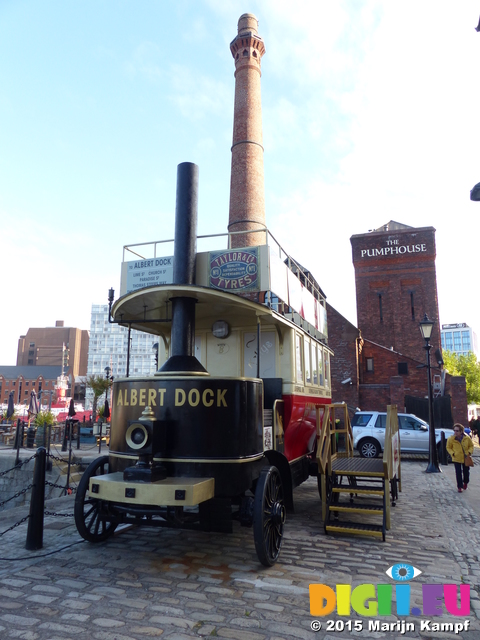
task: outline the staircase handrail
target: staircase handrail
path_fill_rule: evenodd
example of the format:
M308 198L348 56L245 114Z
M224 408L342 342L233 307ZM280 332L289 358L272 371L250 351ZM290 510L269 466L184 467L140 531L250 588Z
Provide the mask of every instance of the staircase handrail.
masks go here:
M401 469L400 442L399 426L397 409L397 405L387 405L387 410L385 434L385 443L383 455L383 462L387 480L391 480L396 476L400 481Z
M334 403L326 405L317 405L317 459L320 473L324 474L328 472L331 473L331 461L337 457L353 457L353 434L347 405L343 403ZM336 434L345 434L345 452L337 452ZM337 428L336 423L337 410L343 414L344 428ZM321 421L320 414L321 409L323 409L323 421Z

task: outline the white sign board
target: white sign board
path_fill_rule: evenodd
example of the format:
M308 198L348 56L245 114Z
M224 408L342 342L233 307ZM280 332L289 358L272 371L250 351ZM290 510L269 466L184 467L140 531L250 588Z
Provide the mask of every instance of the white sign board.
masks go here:
M153 258L144 260L140 259L122 263L122 278L121 295L135 291L150 286L169 284L173 283L173 256Z

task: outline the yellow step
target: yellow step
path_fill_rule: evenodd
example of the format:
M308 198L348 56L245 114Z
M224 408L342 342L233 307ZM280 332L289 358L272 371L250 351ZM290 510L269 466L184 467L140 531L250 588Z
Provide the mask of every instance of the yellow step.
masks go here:
M326 525L325 529L327 532L338 533L345 533L357 535L366 535L374 537L382 538L383 536L382 531L372 527L367 528L367 525L359 525L358 528L352 525L348 526L340 524L333 525Z
M349 507L351 506L346 506L330 505L330 511L334 512L359 513L378 515L383 515L383 508L379 507L380 508L355 506Z
M364 495L374 495L381 496L385 495L383 490L360 489L355 487L335 487L332 489L333 493L344 493Z

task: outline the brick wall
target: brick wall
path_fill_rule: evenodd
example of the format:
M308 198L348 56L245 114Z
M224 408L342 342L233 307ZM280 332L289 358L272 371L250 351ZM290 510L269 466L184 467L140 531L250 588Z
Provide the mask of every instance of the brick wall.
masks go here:
M332 402L345 402L348 406L351 415L358 406L357 342L360 337L359 330L327 303L328 335L329 333L328 344L333 349L335 355L331 359ZM351 383L343 384L341 382L351 378Z
M434 351L441 346L435 264L436 251L435 244L435 230L432 226L418 229L411 228L384 232L384 231L352 236L351 241L355 274L358 324L364 337L388 348L420 361L424 359L424 343L419 330L419 322L426 312L430 319L436 321L432 335L431 343Z
M417 366L423 364L423 362L408 357L403 354L391 350L367 340L365 340L363 346L360 361L360 380L363 385L390 384L391 379L400 376L403 380L403 384L404 394L422 397L428 394L428 381L425 367L418 370ZM373 371L367 371L367 359L373 359ZM407 373L399 374L399 363L406 368Z
M446 389L450 394L452 399L452 414L454 423L458 422L467 427L468 422L468 410L466 390L466 381L464 377L460 376L447 376Z

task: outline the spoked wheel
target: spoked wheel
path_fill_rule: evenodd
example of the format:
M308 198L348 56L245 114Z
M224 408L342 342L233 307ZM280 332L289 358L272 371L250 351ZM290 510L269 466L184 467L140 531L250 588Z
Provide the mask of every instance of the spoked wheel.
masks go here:
M90 542L100 542L105 540L114 533L117 524L108 522L102 512L102 501L93 497L89 491L89 482L91 477L103 475L109 472L108 456L102 456L91 463L83 474L78 486L75 501L74 510L75 524L80 535L86 540Z
M264 566L271 566L277 561L282 543L284 525L286 518L286 509L284 504L283 483L277 467L271 466L263 469L258 479L255 491L253 522L253 529L255 546L258 558Z

